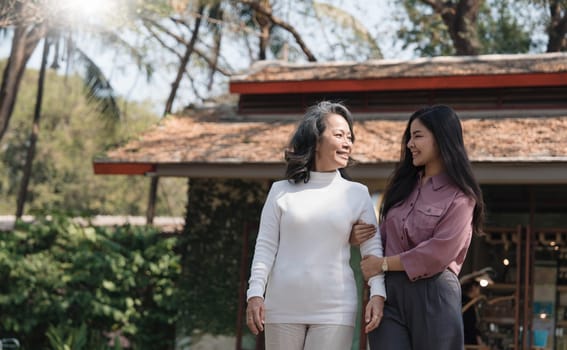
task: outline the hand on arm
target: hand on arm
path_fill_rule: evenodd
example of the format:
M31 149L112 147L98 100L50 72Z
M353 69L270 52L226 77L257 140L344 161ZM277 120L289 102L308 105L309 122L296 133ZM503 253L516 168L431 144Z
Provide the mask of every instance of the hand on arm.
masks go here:
M248 327L253 334L256 335L263 331L263 327L265 320L264 318L265 314L264 300L260 297L253 297L248 300L248 304L246 314L246 322Z
M349 243L354 246L358 246L364 242L371 238L376 234L377 230L376 226L372 224L368 224L362 221L363 220L358 220L353 226L351 230L350 238L349 239Z

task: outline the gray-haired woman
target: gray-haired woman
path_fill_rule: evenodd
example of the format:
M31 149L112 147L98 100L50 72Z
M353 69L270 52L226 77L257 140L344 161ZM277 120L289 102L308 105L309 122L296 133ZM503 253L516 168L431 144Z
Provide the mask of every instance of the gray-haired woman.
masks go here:
M262 212L248 289L247 325L254 334L266 329L266 349L271 350L338 350L351 349L357 308L357 291L353 272L349 264L350 254L349 238L352 225L359 220L376 222L375 212L366 186L346 179L343 170L352 163L351 155L354 138L352 116L345 106L337 103L323 102L309 108L294 134L285 155L287 166L285 180L273 183ZM376 328L381 320L385 296L384 276L377 276L370 279L371 298L365 310L366 331ZM382 256L382 246L378 234L361 245L362 255Z

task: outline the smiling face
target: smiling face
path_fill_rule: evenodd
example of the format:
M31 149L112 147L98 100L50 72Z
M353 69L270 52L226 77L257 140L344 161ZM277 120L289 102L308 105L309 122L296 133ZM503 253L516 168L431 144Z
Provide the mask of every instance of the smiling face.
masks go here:
M410 125L410 137L407 143L407 147L412 156L413 165L417 167L423 166L425 169L425 176L432 176L441 172L443 168L443 162L433 133L422 123L420 119L414 119Z
M352 149L352 135L347 121L341 116L337 114L329 114L325 119L325 130L321 135L316 148L315 165L315 171L322 172L334 171L347 166Z

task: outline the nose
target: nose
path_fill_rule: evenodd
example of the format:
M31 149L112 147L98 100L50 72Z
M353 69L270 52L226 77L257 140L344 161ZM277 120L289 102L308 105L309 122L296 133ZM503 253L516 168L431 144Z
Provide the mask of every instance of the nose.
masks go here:
M414 145L412 138L410 138L407 143L406 145L408 149L411 149Z

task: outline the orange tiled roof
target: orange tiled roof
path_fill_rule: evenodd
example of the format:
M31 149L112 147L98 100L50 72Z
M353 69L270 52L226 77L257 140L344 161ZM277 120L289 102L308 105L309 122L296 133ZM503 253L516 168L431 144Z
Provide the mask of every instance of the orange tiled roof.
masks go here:
M544 54L508 55L492 55L421 58L410 60L373 60L362 62L320 62L295 64L282 61L262 61L253 66L247 73L230 78L232 83L246 82L276 82L287 81L368 79L418 77L433 77L479 75L554 73L567 72L567 53L543 53Z
M194 113L186 116L170 116L163 119L161 123L124 146L110 151L100 161L114 162L177 163L264 163L283 162L283 151L296 125L295 121L253 121L243 122L232 120L222 120L218 110L213 109ZM567 159L567 116L559 117L463 119L466 146L472 161L550 161ZM398 161L401 137L407 121L393 120L362 120L355 123L356 140L353 157L363 163L377 163Z

